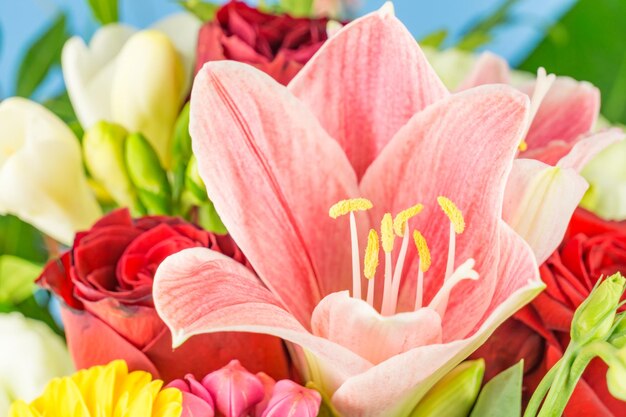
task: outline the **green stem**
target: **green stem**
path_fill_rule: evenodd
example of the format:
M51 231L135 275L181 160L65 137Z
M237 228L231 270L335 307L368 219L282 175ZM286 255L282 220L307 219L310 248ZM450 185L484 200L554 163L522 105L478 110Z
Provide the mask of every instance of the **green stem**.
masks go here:
M551 385L554 380L556 374L557 368L560 364L561 360L551 368L541 381L534 392L524 413L524 417L535 417L543 400Z
M561 360L555 365L557 369L555 377L541 408L536 417L557 417L561 414L554 414L553 410L558 402L562 392L567 383L572 363L575 359L578 348L572 341L566 350Z

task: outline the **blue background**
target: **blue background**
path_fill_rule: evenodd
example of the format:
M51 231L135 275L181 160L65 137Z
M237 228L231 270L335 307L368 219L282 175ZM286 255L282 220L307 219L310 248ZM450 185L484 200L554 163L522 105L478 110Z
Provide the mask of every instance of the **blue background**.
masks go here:
M69 14L70 32L89 39L97 27L92 17L86 0L0 0L0 98L13 95L17 68L29 44L35 40L59 12L63 11ZM467 28L495 10L505 0L395 0L394 5L398 16L418 39L436 30L445 29L449 32L449 41L453 41ZM495 32L495 40L485 47L507 58L512 65L520 63L542 38L545 30L573 4L575 0L520 0L513 10L513 21ZM120 0L120 16L122 21L138 27L143 27L164 16L181 9L174 0ZM43 97L62 88L62 80L57 71L38 94ZM377 9L385 0L361 0L360 14Z

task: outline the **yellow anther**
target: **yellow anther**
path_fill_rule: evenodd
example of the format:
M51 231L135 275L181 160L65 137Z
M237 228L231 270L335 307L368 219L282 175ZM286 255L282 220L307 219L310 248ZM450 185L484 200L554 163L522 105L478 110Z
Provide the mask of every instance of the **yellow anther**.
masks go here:
M528 145L526 141L522 139L523 140L519 143L518 148L520 152L524 152L528 149Z
M375 275L379 262L379 238L377 233L374 229L370 229L368 237L368 241L365 253L364 266L364 274L367 279L373 279Z
M453 226L456 234L460 234L464 231L465 227L465 223L464 218L462 213L453 202L449 199L443 196L438 196L437 200L441 208L449 219Z
M403 238L406 226L408 220L421 212L423 208L423 204L418 204L413 206L402 211L396 215L394 219L393 226L395 232L397 236L402 237Z
M373 206L370 200L363 198L355 198L353 199L341 200L333 205L329 210L329 215L334 219L354 211L362 211L367 210L372 208Z
M419 231L415 230L413 234L414 241L418 252L420 263L420 268L422 272L426 272L430 268L431 264L431 256L430 251L425 238Z
M393 222L392 217L390 213L386 213L383 217L381 224L381 235L382 245L384 252L389 253L393 251L395 236L394 237Z

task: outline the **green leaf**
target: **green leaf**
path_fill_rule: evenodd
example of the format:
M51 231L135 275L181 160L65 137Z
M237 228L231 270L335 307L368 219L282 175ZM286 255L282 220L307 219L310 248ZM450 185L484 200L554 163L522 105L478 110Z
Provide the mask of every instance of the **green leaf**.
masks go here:
M89 0L89 4L91 8L95 18L102 24L106 24L113 23L117 22L119 18L118 9L118 0Z
M33 43L27 51L19 67L16 91L16 95L24 97L30 97L45 78L51 69L60 62L61 51L65 42L68 38L66 30L66 15L60 14L50 27L44 32L40 38Z
M193 14L201 20L205 22L214 20L216 12L222 5L211 2L207 2L198 0L182 0L177 2L188 11Z
M519 363L502 372L486 384L483 388L478 398L470 417L520 417L521 413L522 389L523 365L523 360Z
M429 34L424 37L418 42L421 47L426 47L424 46L435 48L440 48L443 43L448 35L447 30L443 29L441 30L435 31Z
M47 257L47 253L41 233L37 229L30 225L13 216L0 216L0 254L5 254L12 255L38 263L42 263L46 261Z
M178 202L184 188L187 166L192 155L191 142L191 138L189 132L190 103L187 103L182 110L176 122L174 129L172 154L173 160L173 201Z
M7 303L16 304L24 300L33 294L35 288L34 282L41 272L41 265L10 255L0 255L0 303Z
M598 87L602 94L602 114L612 122L626 123L626 50L623 43L626 38L626 2L622 0L579 0L547 34L545 38L519 68L534 72L542 65L549 72L570 76L576 79L589 81Z
M280 0L279 4L281 11L295 17L307 17L312 14L313 4L313 0Z

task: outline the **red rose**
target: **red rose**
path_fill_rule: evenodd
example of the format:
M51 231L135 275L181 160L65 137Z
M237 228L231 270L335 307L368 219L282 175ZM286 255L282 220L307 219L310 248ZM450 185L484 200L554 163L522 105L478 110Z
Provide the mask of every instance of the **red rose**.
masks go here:
M218 10L215 20L207 23L201 28L198 40L196 73L205 62L229 59L249 64L265 72L281 83L286 85L315 53L328 38L326 28L328 19L324 18L313 19L293 18L287 15L278 15L266 14L239 1L231 1Z
M288 366L280 339L260 335L237 333L224 333L192 337L176 350L172 349L171 334L155 310L152 297L153 276L158 266L166 257L183 249L194 247L206 247L224 254L246 265L246 259L230 238L209 233L177 218L163 217L145 217L133 221L128 211L121 209L106 215L88 231L77 235L72 249L46 265L38 283L54 292L63 300L61 312L69 348L77 367L84 368L118 359L126 360L130 368L146 370L156 377L169 381L190 373L200 376L224 366L233 359L237 359L254 372L263 371L279 378L288 376Z
M473 356L486 358L488 378L524 358L525 363L524 387L526 400L530 397L546 372L560 359L569 342L569 333L574 312L588 295L600 277L609 276L617 272L626 273L626 222L611 222L605 221L582 209L577 209L572 218L566 235L558 250L540 267L541 277L548 287L534 301L501 326L488 341ZM606 383L606 366L599 360L595 360L590 365L576 389L564 414L565 417L611 417L626 416L626 403L615 399L608 391Z

